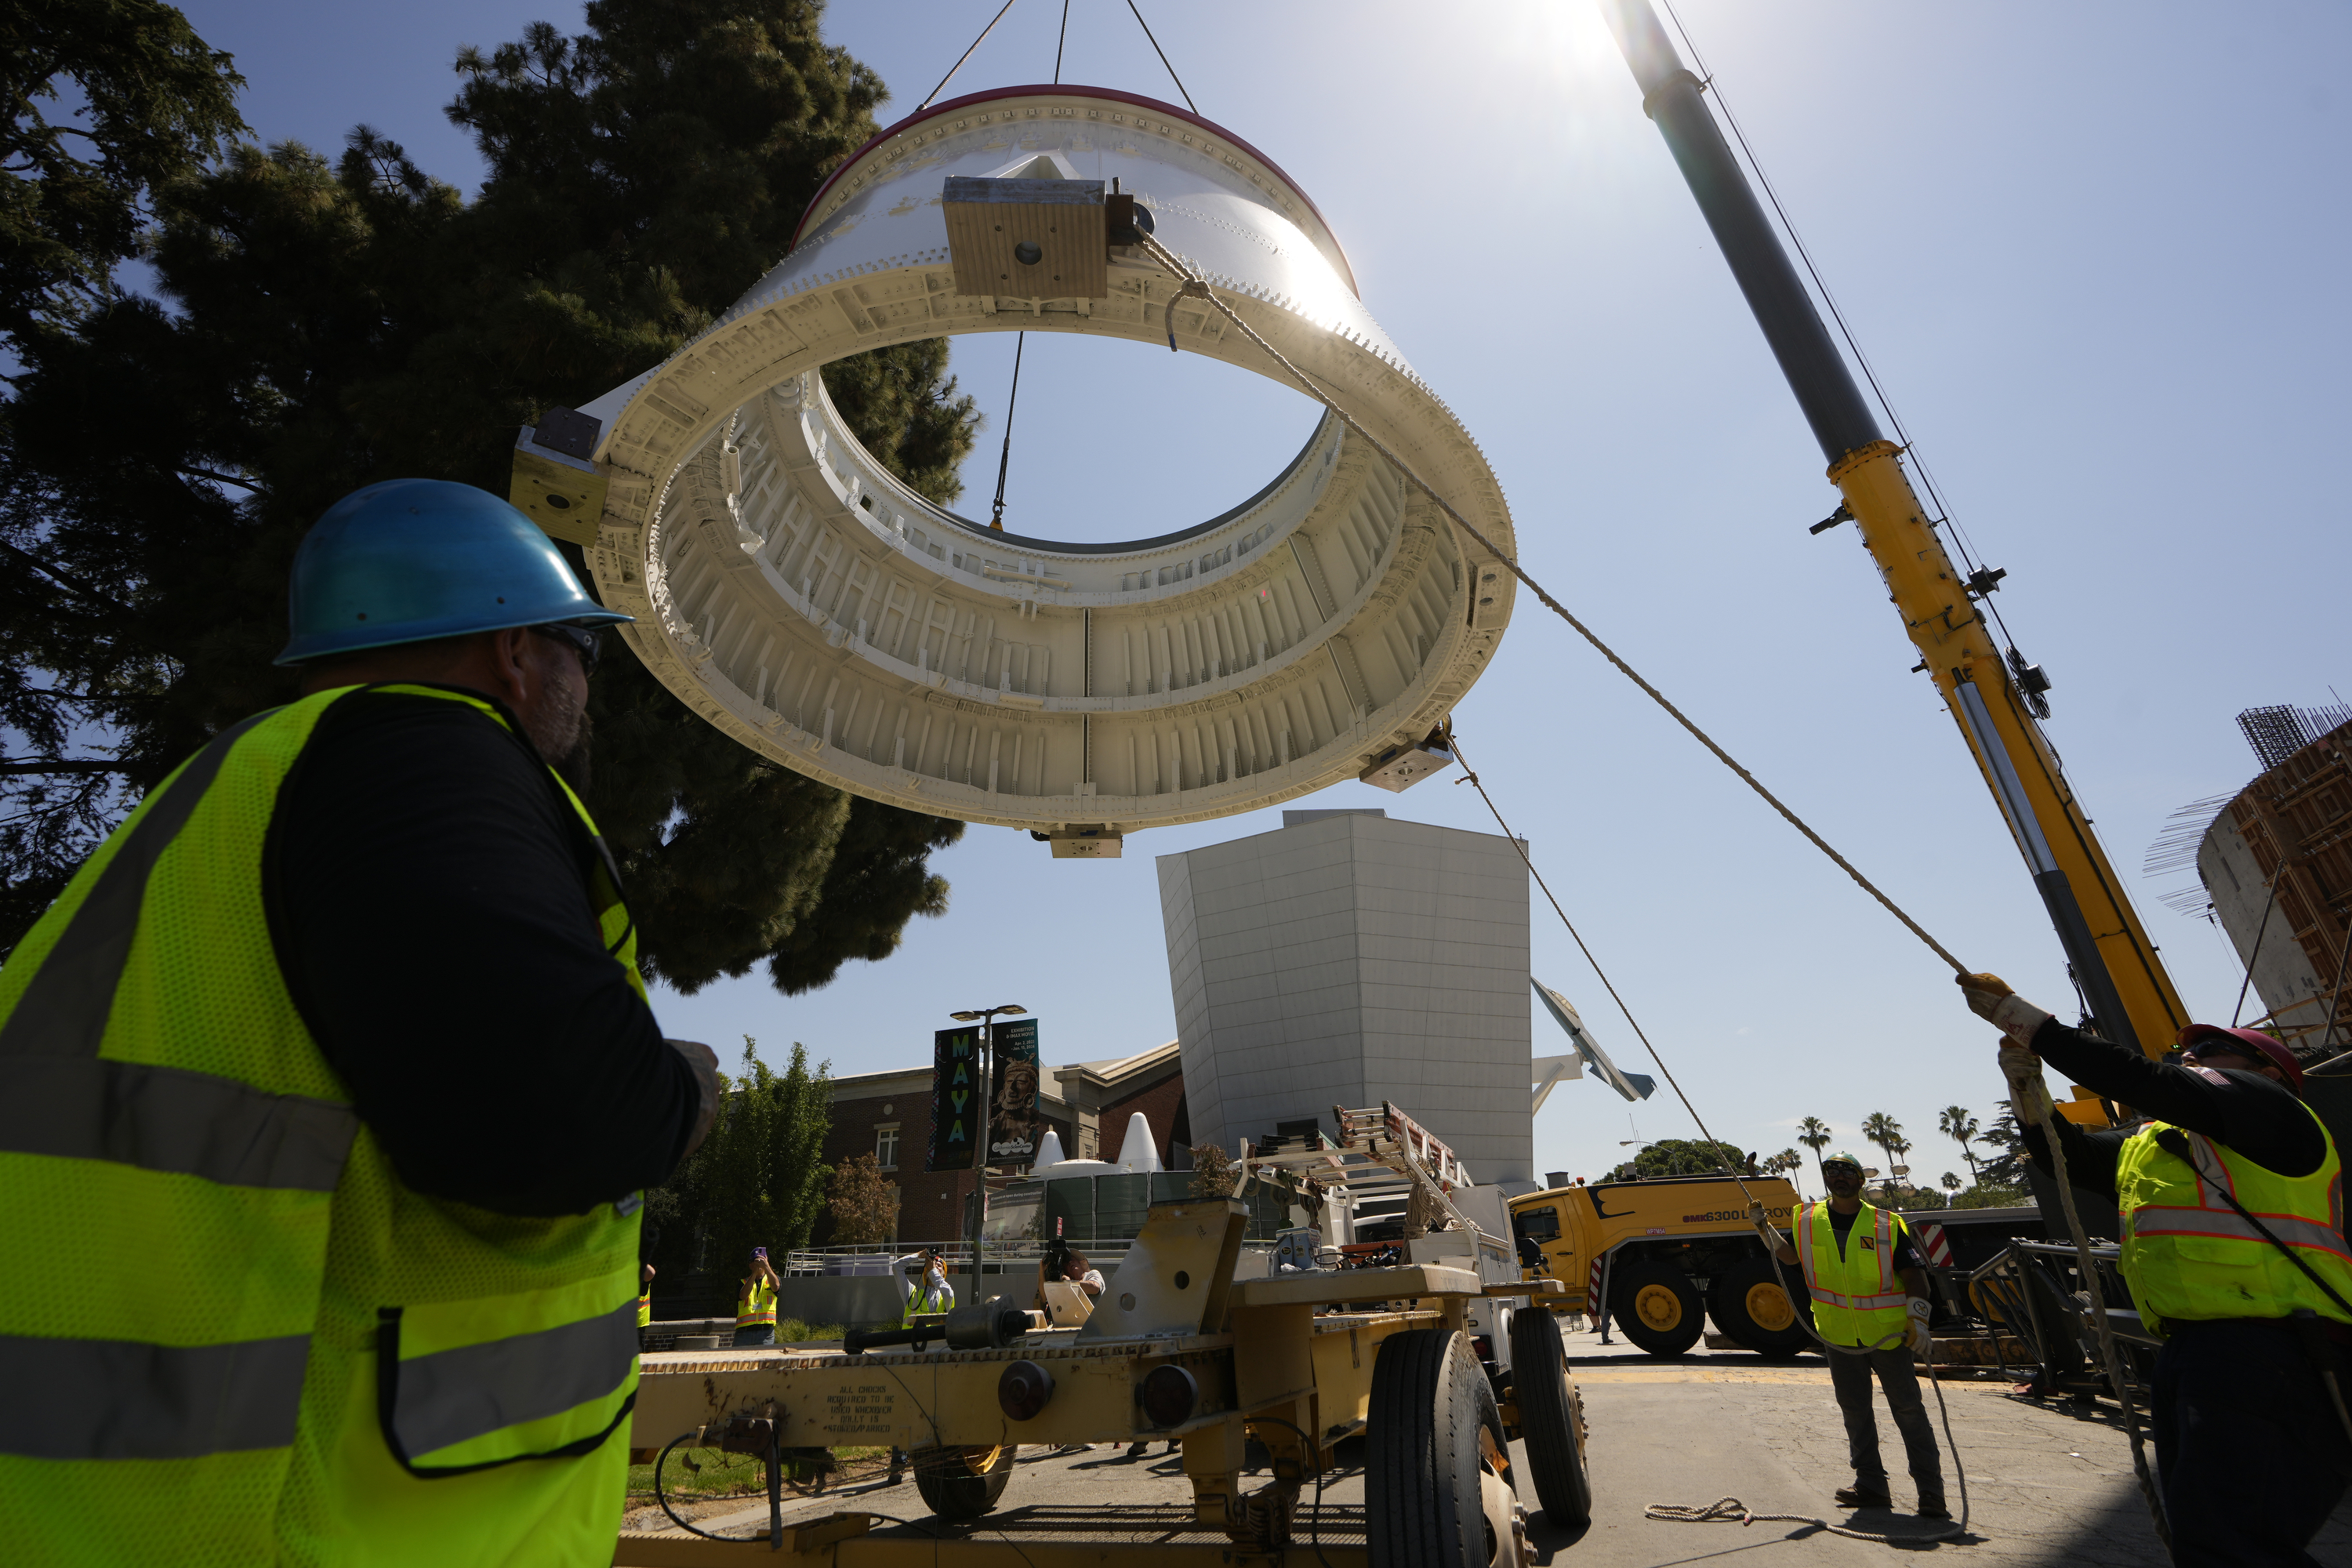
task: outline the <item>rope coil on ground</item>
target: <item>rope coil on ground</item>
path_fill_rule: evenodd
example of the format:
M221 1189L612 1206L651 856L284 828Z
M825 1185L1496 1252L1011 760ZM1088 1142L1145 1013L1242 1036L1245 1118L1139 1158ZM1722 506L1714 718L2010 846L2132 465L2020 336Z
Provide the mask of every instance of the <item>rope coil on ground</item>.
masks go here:
M1758 1522L1786 1522L1810 1524L1832 1534L1888 1545L1910 1545L1955 1537L1962 1532L1965 1527L1955 1522L1934 1533L1879 1532L1834 1524L1822 1518L1794 1513L1770 1513L1752 1511L1736 1497L1724 1497L1713 1504L1704 1506L1655 1503L1646 1506L1644 1517L1653 1521L1685 1522L1735 1522L1744 1526Z

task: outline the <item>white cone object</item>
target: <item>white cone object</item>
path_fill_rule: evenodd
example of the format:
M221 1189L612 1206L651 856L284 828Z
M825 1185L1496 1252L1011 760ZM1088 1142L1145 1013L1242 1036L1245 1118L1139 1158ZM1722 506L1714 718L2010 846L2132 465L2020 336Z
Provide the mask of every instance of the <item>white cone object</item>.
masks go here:
M1056 1131L1049 1127L1045 1132L1036 1150L1033 1163L1033 1169L1040 1169L1059 1163L1066 1158Z
M1122 1143L1118 1165L1122 1171L1136 1173L1156 1173L1163 1169L1158 1154L1151 1130L1144 1112L1132 1112Z

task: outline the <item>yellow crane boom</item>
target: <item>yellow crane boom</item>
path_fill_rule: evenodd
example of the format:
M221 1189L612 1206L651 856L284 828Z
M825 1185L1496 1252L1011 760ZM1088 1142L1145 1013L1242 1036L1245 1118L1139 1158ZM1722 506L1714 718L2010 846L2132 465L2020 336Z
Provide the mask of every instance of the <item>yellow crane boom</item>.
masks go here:
M1646 0L1599 0L1642 92L1644 110L1660 129L1820 443L1843 503L1832 521L1853 520L1929 674L1942 693L2017 843L2101 1034L2156 1057L2169 1049L2188 1017L2174 986L2029 704L2047 686L2036 668L2005 656L1990 631L1980 603L1998 574L1960 573L1916 494L1897 446L1886 438L1701 96L1702 84L1682 63Z

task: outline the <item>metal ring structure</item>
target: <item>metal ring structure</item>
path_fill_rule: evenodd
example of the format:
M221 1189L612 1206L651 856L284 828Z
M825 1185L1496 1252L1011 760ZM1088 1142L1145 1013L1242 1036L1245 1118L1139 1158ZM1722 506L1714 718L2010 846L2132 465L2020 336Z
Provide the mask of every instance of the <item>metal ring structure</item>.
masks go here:
M602 421L593 465L607 482L589 567L603 602L639 617L622 635L658 679L711 722L763 755L846 791L910 809L1050 834L1123 832L1255 810L1357 776L1429 734L1491 660L1513 604L1513 578L1453 532L1432 502L1327 412L1297 458L1242 506L1180 531L1113 544L1059 542L992 531L919 498L869 456L835 411L817 371L832 360L912 340L982 331L1056 331L1180 346L1265 375L1281 371L1198 298L1129 246L1109 248L1103 298L958 294L941 195L949 176L1118 181L1151 216L1153 237L1195 268L1244 318L1507 551L1514 537L1502 489L1472 437L1368 315L1339 244L1305 194L1255 148L1185 110L1109 89L1064 86L1004 89L938 104L883 132L845 163L816 196L785 259L673 359L582 410ZM1216 458L1147 437L1135 445L1135 483L1148 488L1155 465ZM1148 433L1158 420L1147 376L1102 384Z

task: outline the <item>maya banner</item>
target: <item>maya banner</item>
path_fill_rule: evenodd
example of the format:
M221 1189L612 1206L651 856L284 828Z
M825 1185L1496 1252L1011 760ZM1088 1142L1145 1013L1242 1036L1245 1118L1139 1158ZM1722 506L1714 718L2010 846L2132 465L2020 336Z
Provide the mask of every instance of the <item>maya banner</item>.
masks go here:
M936 1031L929 1145L925 1170L933 1172L971 1170L978 1131L978 1059L982 1030L969 1026Z
M993 1077L988 1131L991 1165L1026 1166L1033 1163L1045 1126L1039 1110L1041 1085L1038 1023L1033 1018L998 1023L993 1033Z

